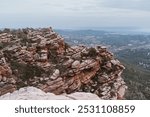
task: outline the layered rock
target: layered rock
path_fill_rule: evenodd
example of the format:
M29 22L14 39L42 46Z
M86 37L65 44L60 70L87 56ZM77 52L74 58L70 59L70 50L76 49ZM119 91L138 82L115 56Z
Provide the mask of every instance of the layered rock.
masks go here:
M2 51L0 51L0 95L2 95L8 92L12 92L16 90L16 78L12 75L12 71L8 64L7 65L6 60L4 56Z
M12 37L12 35L7 33L3 33L1 34L0 35L0 43L5 43L10 42L10 41Z
M124 67L118 60L114 58L112 53L108 52L105 47L98 46L95 48L89 48L82 45L69 47L69 45L65 43L63 38L59 35L54 32L51 28L45 28L43 29L25 29L19 32L20 36L17 32L12 34L12 38L9 40L9 44L1 49L1 56L0 60L5 62L2 63L4 64L0 64L1 77L0 78L0 84L2 84L0 90L0 96L8 92L12 92L17 89L27 86L33 86L38 88L45 92L50 92L56 94L79 92L89 92L93 93L97 95L102 99L122 99L124 95L126 87L125 83L120 74L123 72Z

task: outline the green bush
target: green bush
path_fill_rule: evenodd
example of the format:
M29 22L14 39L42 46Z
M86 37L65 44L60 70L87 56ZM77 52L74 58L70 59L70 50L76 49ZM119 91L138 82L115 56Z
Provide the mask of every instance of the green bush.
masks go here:
M96 57L97 55L96 49L92 47L90 49L89 47L88 54L90 57Z

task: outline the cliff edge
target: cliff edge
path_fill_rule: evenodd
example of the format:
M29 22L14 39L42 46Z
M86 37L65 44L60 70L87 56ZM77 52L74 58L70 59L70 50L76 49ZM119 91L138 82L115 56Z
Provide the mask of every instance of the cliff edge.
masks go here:
M1 31L0 36L0 95L13 92L23 87L32 86L38 88L47 93L49 92L53 93L57 95L67 93L65 94L69 94L75 92L87 92L94 93L102 99L123 99L125 91L127 87L121 75L123 71L124 67L117 59L115 59L112 53L108 52L106 48L101 46L93 47L87 47L82 45L76 46L70 46L66 43L64 41L63 37L62 37L52 30L51 26L50 28L44 28L36 29L28 28L24 29L14 30Z

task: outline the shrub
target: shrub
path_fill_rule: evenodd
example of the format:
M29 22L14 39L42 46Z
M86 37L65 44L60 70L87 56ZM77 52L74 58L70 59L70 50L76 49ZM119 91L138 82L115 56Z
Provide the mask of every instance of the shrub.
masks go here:
M90 49L89 47L88 55L91 57L96 57L97 55L96 49L92 47Z

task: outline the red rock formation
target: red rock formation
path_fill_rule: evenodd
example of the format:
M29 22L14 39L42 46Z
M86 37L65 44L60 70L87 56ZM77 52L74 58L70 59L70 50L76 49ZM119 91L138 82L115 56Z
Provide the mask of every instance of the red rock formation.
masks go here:
M83 46L76 46L70 47L65 44L63 38L57 34L50 28L48 29L37 29L33 30L29 29L26 30L26 38L20 37L20 38L15 35L8 42L14 43L5 47L1 49L0 62L1 60L0 69L0 96L8 92L13 92L16 88L20 88L26 86L33 86L41 89L46 92L51 92L56 94L67 93L72 93L78 91L87 92L91 92L96 94L102 99L122 99L124 95L126 87L125 83L121 77L121 73L123 72L124 66L117 60L113 58L113 54L107 51L105 47L98 46L97 48L90 48ZM6 33L5 36L9 37Z
M6 62L5 57L4 57L2 52L0 52L0 95L2 95L6 93L15 91L16 89L16 84L15 86L16 81L15 77L12 75L12 71L8 64Z

